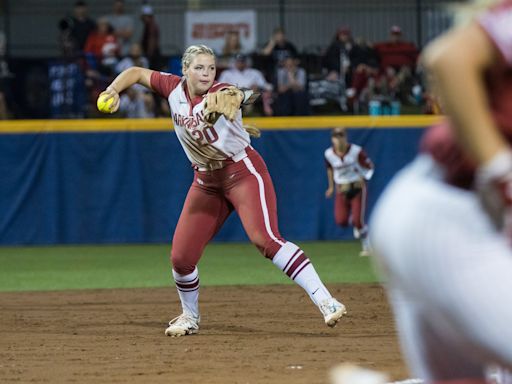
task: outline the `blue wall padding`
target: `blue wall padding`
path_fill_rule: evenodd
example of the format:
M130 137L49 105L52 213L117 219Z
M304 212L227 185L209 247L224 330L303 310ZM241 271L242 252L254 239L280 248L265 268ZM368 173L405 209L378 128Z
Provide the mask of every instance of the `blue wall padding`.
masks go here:
M192 170L174 132L124 132L112 133L0 134L0 244L53 244L170 242L186 194L192 179ZM253 144L267 162L277 192L280 230L283 236L291 240L352 239L352 230L336 228L333 215L333 201L324 198L327 183L323 154L330 143L330 130L290 130L266 131ZM362 145L376 165L376 172L369 184L368 216L378 196L392 176L414 157L423 128L349 129L349 137L352 142ZM237 217L233 214L216 237L217 241L245 241L247 238Z

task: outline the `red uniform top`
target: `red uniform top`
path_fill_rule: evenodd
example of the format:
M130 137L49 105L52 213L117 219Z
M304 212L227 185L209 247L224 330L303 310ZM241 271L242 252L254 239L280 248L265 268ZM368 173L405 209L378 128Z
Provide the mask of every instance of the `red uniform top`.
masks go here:
M103 35L95 32L90 34L87 40L84 48L84 52L94 54L96 57L101 59L102 57L112 55L117 55L119 50L119 46L116 37L112 34L107 34Z
M381 68L384 70L388 67L392 67L398 69L403 66L407 66L411 68L415 68L418 55L418 49L412 42L399 41L401 42L384 42L375 44L375 48L379 55Z
M485 74L485 83L490 108L497 126L508 142L512 144L512 0L506 0L479 17L478 22L501 54L499 58ZM465 188L470 188L472 184L476 165L463 150L457 142L449 120L429 129L423 137L421 145L422 151L430 154L445 170L446 180L452 184Z

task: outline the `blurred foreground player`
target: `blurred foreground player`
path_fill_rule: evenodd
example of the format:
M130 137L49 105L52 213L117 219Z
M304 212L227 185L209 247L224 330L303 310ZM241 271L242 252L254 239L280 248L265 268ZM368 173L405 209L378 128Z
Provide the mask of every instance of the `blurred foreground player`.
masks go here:
M414 375L428 382L448 382L474 383L485 382L485 370L490 362L510 369L512 365L512 151L512 1L508 0L480 7L484 2L475 2L460 15L467 15L465 11L479 9L477 14L430 44L424 53L423 62L433 78L433 89L439 96L449 119L427 131L422 142L422 151L413 162L398 174L383 194L373 214L371 222L371 237L377 260L385 278L406 358Z

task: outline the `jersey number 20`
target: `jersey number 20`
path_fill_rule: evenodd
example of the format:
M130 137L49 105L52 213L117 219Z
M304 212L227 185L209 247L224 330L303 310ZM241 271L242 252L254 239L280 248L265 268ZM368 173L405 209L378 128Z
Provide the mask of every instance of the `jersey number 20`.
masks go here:
M211 144L217 141L219 138L218 134L213 126L209 125L202 129L192 130L191 133L192 137L202 145L206 145Z

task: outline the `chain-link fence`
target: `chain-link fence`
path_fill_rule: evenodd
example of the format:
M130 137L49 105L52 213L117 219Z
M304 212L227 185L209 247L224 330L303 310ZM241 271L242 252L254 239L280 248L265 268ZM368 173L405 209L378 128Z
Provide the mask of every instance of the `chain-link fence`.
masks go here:
M447 10L448 2L439 0L393 0L389 1L373 0L346 1L336 0L320 0L313 2L306 0L172 0L152 0L148 3L153 7L156 20L161 30L161 44L163 53L167 55L177 54L182 51L185 44L185 15L187 11L210 10L252 10L256 12L256 22L257 46L262 47L269 38L273 29L277 26L284 27L290 40L294 42L301 51L315 52L328 45L335 31L341 25L350 26L355 36L362 36L372 41L378 41L385 38L391 25L401 26L405 36L421 47L431 38L447 28L450 19ZM10 55L16 57L45 57L59 55L57 24L61 18L72 13L74 0L5 0L1 7L0 19L8 38ZM91 17L95 18L112 12L112 1L90 0L87 3ZM125 0L126 12L136 18L139 32L141 28L138 18L142 4L141 0Z

